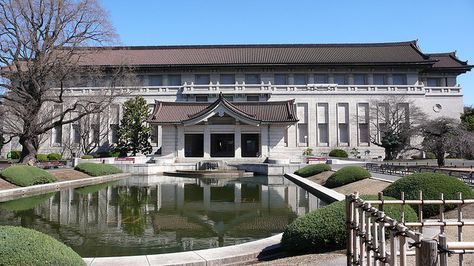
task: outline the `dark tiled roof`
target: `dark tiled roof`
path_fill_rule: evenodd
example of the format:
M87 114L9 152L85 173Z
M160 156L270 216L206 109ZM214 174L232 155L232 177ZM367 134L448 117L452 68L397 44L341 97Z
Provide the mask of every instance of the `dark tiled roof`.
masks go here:
M83 65L101 65L106 66L128 64L136 66L214 66L237 65L285 65L289 64L314 65L373 65L396 64L432 64L427 56L420 51L415 41L405 42L361 44L279 44L257 45L205 45L183 46L144 46L84 48L83 52L89 54L81 60Z
M456 57L455 51L450 53L435 53L427 54L430 58L431 59L436 61L436 62L433 66L434 69L462 69L469 70L473 67L469 65L468 66L467 61L462 61Z
M149 120L150 122L162 124L180 124L203 115L213 110L217 105L222 104L232 111L235 112L248 119L254 121L261 123L297 122L296 108L293 100L285 101L253 102L229 102L221 95L214 103L194 102L172 102L156 101L154 110Z

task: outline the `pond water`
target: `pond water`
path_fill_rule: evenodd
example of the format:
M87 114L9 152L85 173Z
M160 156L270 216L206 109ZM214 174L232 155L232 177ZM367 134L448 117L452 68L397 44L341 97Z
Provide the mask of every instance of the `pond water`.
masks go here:
M67 189L54 193L0 203L0 224L28 227L47 234L67 244L83 257L124 256L165 253L211 248L238 244L271 236L282 232L287 224L291 223L296 217L323 206L324 202L282 177L257 177L237 179L208 179L153 176L146 177L132 177L118 182L73 189Z

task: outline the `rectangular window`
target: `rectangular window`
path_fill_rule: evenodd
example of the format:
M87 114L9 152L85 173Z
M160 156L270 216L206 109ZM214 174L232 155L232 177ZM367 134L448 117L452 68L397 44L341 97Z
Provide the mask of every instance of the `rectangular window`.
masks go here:
M406 74L393 74L393 85L407 85L407 78Z
M149 76L148 77L148 82L149 86L163 86L163 80L162 75L151 75Z
M261 84L261 82L260 75L258 74L245 74L245 83L248 84Z
M299 121L298 120L297 131L297 138L298 146L308 146L308 137L309 139L308 132L308 104L304 103L298 103L297 106L297 113Z
M204 95L197 95L196 98L196 102L207 102L208 100L208 96Z
M326 84L330 83L328 81L328 75L326 74L315 74L314 79L315 80L314 83L317 84Z
M81 140L81 131L80 124L72 124L72 135L71 137L73 144L79 144Z
M118 128L119 128L118 124L111 124L110 127L110 131L111 143L118 143Z
M229 101L234 101L234 96L232 95L224 95L224 98Z
M274 74L274 84L277 85L288 85L288 75L286 74Z
M326 103L318 103L317 106L317 122L318 146L328 146L329 144L329 133L328 120L329 122L328 115L328 104Z
M53 133L53 144L62 144L62 126L60 125L55 127L54 126Z
M208 74L196 74L195 77L195 84L198 85L209 85L210 83L210 75Z
M387 79L385 74L374 74L373 77L373 84L378 85L386 85L388 84Z
M92 143L99 144L100 140L100 124L91 124L91 137L90 135L91 141Z
M439 78L427 78L427 86L430 87L437 87L441 86L441 79Z
M359 144L366 145L370 144L369 143L369 104L367 103L359 103L357 113L358 111L358 138Z
M234 84L235 84L235 75L233 74L221 74L220 77L220 84L225 84L223 85L229 84L227 85Z
M349 107L347 103L338 103L337 106L337 111L338 133L338 144L341 146L348 146L349 144L349 119L348 115Z
M181 86L182 84L181 79L181 75L168 75L168 85L171 86Z
M258 102L260 97L257 95L247 95L246 97L247 101L251 101Z
M145 85L144 79L144 75L136 75L135 80L135 86L141 86Z
M367 85L367 79L365 74L354 74L353 77L354 81L354 85Z
M346 85L348 84L347 75L345 74L335 74L334 77L334 82L339 85Z
M293 75L294 79L294 85L307 85L307 74L295 74Z

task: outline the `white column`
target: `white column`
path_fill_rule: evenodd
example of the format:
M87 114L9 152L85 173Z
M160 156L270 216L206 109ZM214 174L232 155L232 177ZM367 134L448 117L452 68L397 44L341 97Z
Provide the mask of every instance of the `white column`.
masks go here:
M308 129L308 146L313 148L317 146L316 131L316 104L311 102L309 103L308 104L308 119L307 123Z
M268 134L268 130L266 125L262 125L261 127L260 125L261 141L261 151L262 157L268 157L268 138L269 138Z
M184 158L184 127L182 126L178 126L177 129L177 152L178 158Z
M235 154L234 157L236 158L240 158L242 157L241 142L241 127L239 123L237 122L235 126L234 135L235 150Z
M328 102L328 128L329 136L328 134L329 140L329 147L333 147L337 146L338 140L338 131L337 126L338 128L337 113L337 103L332 102Z
M211 149L210 146L211 142L210 141L210 130L209 125L206 124L204 128L204 139L203 143L204 149L204 158L210 158Z

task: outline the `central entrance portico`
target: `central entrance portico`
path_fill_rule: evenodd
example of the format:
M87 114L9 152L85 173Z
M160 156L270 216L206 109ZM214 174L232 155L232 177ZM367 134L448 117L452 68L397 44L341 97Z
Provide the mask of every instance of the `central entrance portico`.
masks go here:
M188 102L156 102L154 110L149 122L153 124L162 125L163 138L162 155L180 158L264 158L269 156L271 152L285 146L284 138L287 127L297 122L293 101L267 102L230 102L221 95L214 103Z

